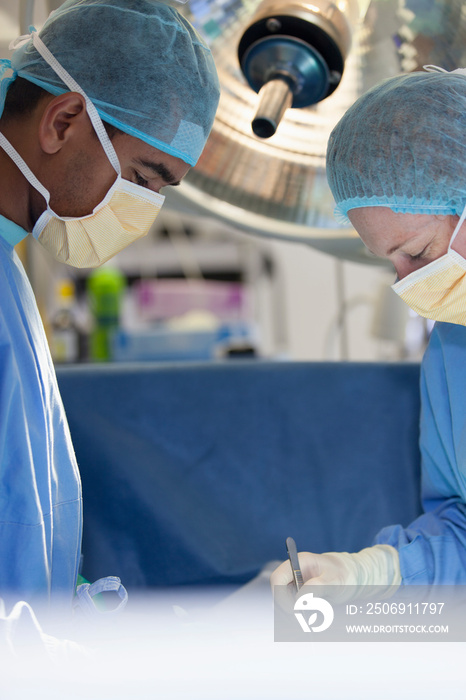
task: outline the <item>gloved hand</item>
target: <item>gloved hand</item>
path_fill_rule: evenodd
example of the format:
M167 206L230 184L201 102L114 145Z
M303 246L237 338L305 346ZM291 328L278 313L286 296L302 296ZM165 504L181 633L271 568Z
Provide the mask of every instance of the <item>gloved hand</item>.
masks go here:
M363 597L368 591L367 586L378 586L377 595L387 597L394 594L401 583L401 577L398 551L390 545L375 545L356 553L336 552L317 554L306 552L299 553L299 561L305 585L321 585L336 586L327 595L335 602L342 602L359 597ZM271 586L293 586L293 578L290 564L288 560L280 565L271 575Z

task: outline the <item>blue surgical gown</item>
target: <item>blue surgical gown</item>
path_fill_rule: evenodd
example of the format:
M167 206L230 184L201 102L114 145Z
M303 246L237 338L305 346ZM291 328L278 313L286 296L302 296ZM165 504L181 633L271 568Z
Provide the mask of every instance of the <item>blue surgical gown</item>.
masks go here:
M439 322L434 329L421 366L421 410L420 443L422 466L422 501L424 513L406 528L397 525L385 528L376 536L376 543L388 543L399 550L401 574L404 584L466 584L466 327Z
M82 529L82 503L80 479L69 431L43 327L28 279L13 246L28 234L12 222L0 216L0 523L0 597L30 600L71 598L75 589L80 553Z

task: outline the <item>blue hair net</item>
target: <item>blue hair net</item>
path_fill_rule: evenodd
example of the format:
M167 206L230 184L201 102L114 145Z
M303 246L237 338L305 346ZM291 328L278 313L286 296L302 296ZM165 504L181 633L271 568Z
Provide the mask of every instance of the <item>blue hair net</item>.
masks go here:
M192 26L177 10L163 2L152 0L68 0L51 15L38 35L49 50L80 86L94 104L103 120L157 148L192 165L197 162L211 129L219 100L219 82L210 49ZM69 90L29 41L12 53L11 64L15 73L54 94L60 94Z
M339 220L348 222L346 214L350 209L371 206L383 206L398 212L422 214L461 214L466 204L466 73L462 69L452 72L416 72L388 79L370 90L358 99L338 123L330 135L327 152L327 178L337 204L335 215Z

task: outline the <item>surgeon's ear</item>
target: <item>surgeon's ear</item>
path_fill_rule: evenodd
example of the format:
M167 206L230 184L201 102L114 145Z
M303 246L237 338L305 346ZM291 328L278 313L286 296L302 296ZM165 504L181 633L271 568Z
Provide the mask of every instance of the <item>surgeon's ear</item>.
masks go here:
M80 132L83 127L88 129L89 121L86 110L85 98L81 94L74 92L68 92L56 97L47 104L42 115L39 126L39 142L43 151L48 154L52 154L56 153L60 150L70 137Z

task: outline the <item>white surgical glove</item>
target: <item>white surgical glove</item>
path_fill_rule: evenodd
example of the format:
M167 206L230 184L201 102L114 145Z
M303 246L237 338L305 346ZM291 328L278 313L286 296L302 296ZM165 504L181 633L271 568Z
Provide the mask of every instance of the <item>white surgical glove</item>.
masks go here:
M336 602L344 602L349 599L365 596L368 592L367 586L378 586L377 595L381 597L388 597L394 594L401 583L401 577L398 551L390 545L375 545L356 553L336 552L317 554L306 552L298 553L299 561L305 585L314 585L337 586L331 593L332 600ZM286 559L271 575L271 586L293 586L293 578L290 563Z

